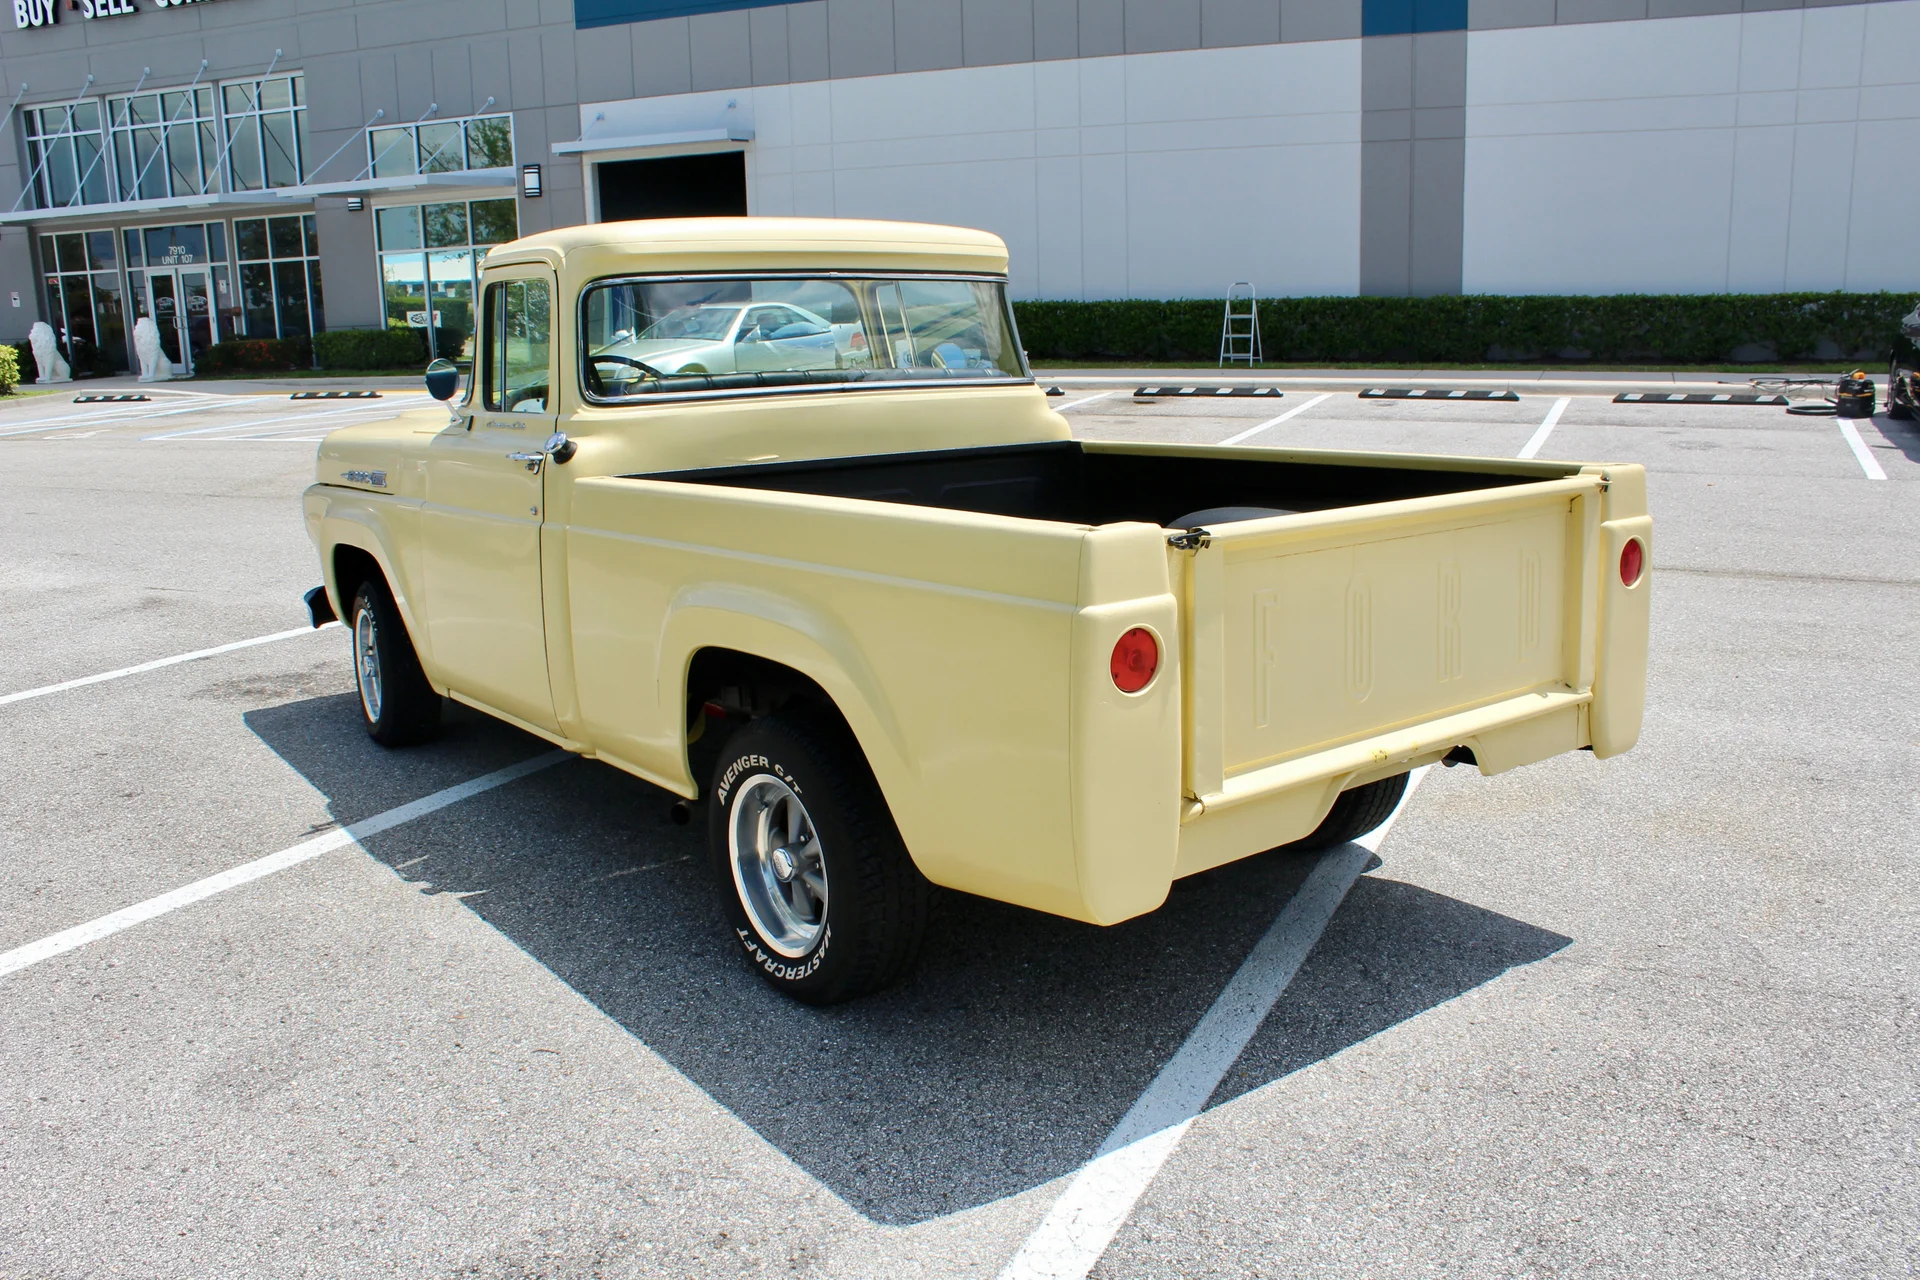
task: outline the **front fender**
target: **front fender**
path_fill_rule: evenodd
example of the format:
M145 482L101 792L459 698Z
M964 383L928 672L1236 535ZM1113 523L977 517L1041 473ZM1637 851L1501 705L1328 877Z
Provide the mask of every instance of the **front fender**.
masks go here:
M318 550L326 593L337 617L346 619L352 602L343 598L337 578L337 549L351 546L372 556L384 576L426 672L437 689L445 691L432 660L430 636L425 624L424 578L419 558L419 502L322 484L315 484L304 491L304 509L309 532Z

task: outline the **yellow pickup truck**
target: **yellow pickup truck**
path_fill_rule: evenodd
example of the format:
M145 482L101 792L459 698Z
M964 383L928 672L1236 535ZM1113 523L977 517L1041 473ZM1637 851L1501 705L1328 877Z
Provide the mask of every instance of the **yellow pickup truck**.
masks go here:
M303 502L326 584L308 595L314 621L345 620L368 731L389 746L431 735L445 696L656 784L704 813L714 874L741 952L775 986L809 1003L843 1000L894 981L916 957L935 885L1106 925L1156 909L1176 879L1286 844L1347 841L1384 821L1420 764L1471 762L1487 775L1581 748L1607 758L1635 743L1644 707L1651 533L1640 466L1076 440L1032 380L1006 298L1006 246L984 232L912 223L756 218L598 224L529 236L486 256L473 377L462 394L450 369L428 372L442 406L331 433Z

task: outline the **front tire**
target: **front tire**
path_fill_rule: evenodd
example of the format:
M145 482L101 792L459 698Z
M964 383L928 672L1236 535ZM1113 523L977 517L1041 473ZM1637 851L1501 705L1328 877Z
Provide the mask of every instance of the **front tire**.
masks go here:
M1338 797L1324 820L1314 832L1291 847L1303 851L1319 850L1356 839L1378 828L1390 816L1405 794L1409 775L1401 774L1345 791Z
M732 736L715 765L708 803L710 860L728 926L750 963L770 985L798 1001L819 1005L841 1002L889 986L903 977L918 957L926 931L932 888L914 866L858 745L844 728L823 716L784 712L752 722Z
M441 718L441 700L424 675L404 623L385 583L371 578L360 586L349 613L348 623L353 645L355 680L367 733L378 743L391 747L424 741L436 734Z
M1909 399L1904 399L1899 389L1908 383L1897 362L1890 363L1886 402L1888 418L1898 421L1912 421L1915 416L1915 409Z

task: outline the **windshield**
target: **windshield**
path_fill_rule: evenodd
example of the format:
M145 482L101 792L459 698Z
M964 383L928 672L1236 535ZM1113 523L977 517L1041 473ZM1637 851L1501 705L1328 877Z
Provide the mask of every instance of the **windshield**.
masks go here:
M1015 335L1002 281L881 276L868 278L779 276L606 282L588 287L582 303L584 389L590 398L605 401L662 394L877 382L1027 379L1029 375Z
M699 307L678 310L657 321L638 335L641 341L687 339L691 338L714 339L725 337L739 312L737 308L715 307Z

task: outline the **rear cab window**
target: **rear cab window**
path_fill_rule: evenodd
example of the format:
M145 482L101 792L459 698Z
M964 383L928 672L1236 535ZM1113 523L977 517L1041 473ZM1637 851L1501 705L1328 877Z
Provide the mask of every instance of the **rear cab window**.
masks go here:
M783 274L604 280L588 285L581 300L581 390L590 402L618 403L671 395L713 395L801 389L846 389L900 383L942 384L1031 380L1000 279Z

